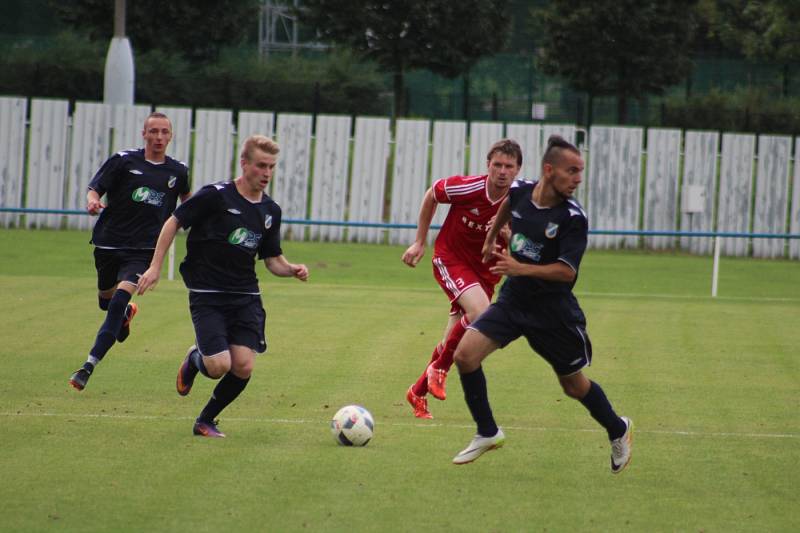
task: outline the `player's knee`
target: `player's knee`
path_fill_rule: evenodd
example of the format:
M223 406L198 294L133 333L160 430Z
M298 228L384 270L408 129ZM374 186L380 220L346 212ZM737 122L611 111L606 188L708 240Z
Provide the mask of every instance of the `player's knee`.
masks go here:
M242 379L246 379L250 377L252 373L254 367L254 363L252 359L245 361L236 363L232 365L231 371L238 377Z
M562 387L563 392L569 397L578 400L582 399L587 394L588 390L582 380L560 378L559 381Z
M203 363L208 373L208 376L215 379L223 376L231 370L231 359L228 351L210 356L203 356Z

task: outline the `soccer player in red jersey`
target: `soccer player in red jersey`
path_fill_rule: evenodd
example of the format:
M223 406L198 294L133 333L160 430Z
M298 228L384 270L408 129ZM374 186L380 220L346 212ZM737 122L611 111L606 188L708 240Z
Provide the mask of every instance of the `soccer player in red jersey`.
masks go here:
M414 268L424 256L427 234L438 204L443 203L450 204L450 210L435 241L432 261L434 277L447 295L451 304L450 315L442 340L434 349L430 360L421 376L407 391L406 398L414 410L414 415L419 418L432 418L427 406L427 392L443 401L446 396L445 384L448 371L452 364L455 350L468 325L478 317L490 304L495 286L502 277L489 271L495 262L482 263L482 249L485 237L502 202L505 198L522 165L522 152L518 142L508 139L503 139L493 144L487 155L487 174L475 176L453 176L437 180L425 193L420 210L415 240L402 255L402 262ZM499 246L506 246L501 234Z

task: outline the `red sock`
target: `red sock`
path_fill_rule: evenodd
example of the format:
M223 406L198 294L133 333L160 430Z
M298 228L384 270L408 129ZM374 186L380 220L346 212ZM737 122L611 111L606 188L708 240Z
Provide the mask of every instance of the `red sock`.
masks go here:
M433 351L429 362L422 374L415 384L412 387L412 391L415 395L419 396L423 396L427 395L428 391L427 380L427 366L432 362L438 359L442 348L442 344L438 344Z
M455 324L451 330L446 340L444 348L439 356L434 363L434 368L440 369L448 371L452 365L454 353L470 322L464 314L460 321Z

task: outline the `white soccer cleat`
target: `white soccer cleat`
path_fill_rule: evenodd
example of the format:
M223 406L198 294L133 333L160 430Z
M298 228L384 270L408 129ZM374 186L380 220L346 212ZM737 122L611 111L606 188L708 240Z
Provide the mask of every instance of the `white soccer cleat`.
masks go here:
M611 471L615 474L619 473L629 464L631 459L633 423L628 417L621 417L627 427L626 432L620 437L611 441Z
M499 427L497 433L491 437L485 437L478 434L474 437L468 446L454 457L452 462L458 465L470 463L474 461L484 453L491 450L502 447L505 442L505 435Z

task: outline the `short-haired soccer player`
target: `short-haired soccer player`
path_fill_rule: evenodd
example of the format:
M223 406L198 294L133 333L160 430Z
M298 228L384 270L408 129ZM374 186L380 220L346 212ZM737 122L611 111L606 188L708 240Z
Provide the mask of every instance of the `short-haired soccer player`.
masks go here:
M187 200L190 192L187 165L166 155L166 149L172 138L172 126L167 116L159 112L153 112L145 120L142 133L144 148L121 151L110 157L97 172L89 184L87 195L87 211L92 215L100 215L94 227L91 242L95 245L94 253L100 309L106 312L105 320L100 327L86 362L71 375L69 382L76 390L83 390L96 367L115 343L125 341L130 334L130 323L138 309L136 303L130 301L138 283L138 276L148 268L160 229L175 208L178 199ZM107 199L105 204L101 201L104 194Z
M289 263L284 256L280 242L281 209L265 192L273 176L280 147L271 139L261 135L253 135L245 140L240 157L241 174L231 182L221 182L204 187L178 208L163 226L150 267L139 280L138 292L142 294L158 282L165 255L179 228L188 228L187 254L179 269L189 292L189 303L197 343L190 348L179 369L176 381L177 392L183 396L188 395L198 372L212 379L221 378L193 426L193 434L208 437L224 437L215 420L218 414L239 396L248 383L253 369L255 355L266 350L264 330L266 317L262 304L255 268L256 258L263 259L266 267L273 275L307 281L309 274L306 265Z
M611 446L611 472L618 473L626 467L631 457L632 421L616 414L600 385L588 379L582 371L592 361L592 348L586 329L585 316L572 292L588 239L588 224L585 212L572 195L582 180L584 162L578 149L559 136L551 136L543 158L540 180L535 182L516 181L499 210L495 224L486 237L483 254L485 260L494 259L493 273L508 276L496 300L469 328L454 354L466 402L477 425L477 434L467 447L454 457L453 463L462 464L472 462L485 452L503 445L505 436L495 422L488 399L487 386L481 363L491 353L521 336L525 337L531 347L551 365L565 394L581 402L595 420L606 429ZM510 220L512 234L508 250L496 251L495 244L499 227Z
M434 349L429 362L419 379L407 389L406 398L417 418L433 418L428 409L426 394L430 392L436 399L446 399L446 378L453 361L453 354L468 325L488 307L501 276L489 270L494 263L483 263L481 253L485 237L503 200L522 165L522 152L518 142L508 139L503 139L493 144L487 154L487 174L474 176L453 176L437 180L425 193L420 210L415 240L404 253L401 260L414 268L424 255L427 234L438 204L450 204L449 212L435 241L432 263L434 276L450 301L450 316L442 340ZM506 245L502 237L499 243Z

